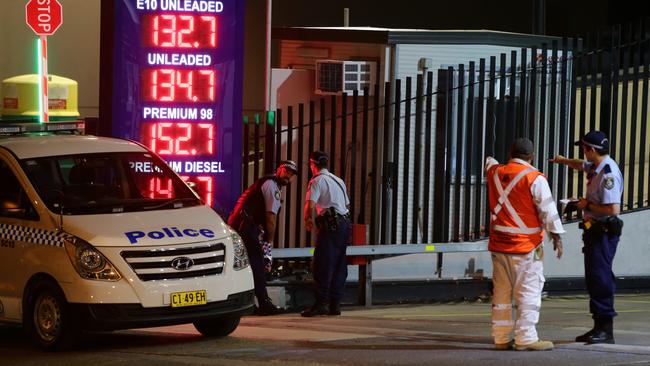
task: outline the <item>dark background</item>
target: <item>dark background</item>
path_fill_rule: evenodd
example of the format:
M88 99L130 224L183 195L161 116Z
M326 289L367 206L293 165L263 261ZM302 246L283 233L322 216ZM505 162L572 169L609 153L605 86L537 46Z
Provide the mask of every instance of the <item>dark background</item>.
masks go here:
M368 26L394 28L449 29L484 29L523 33L533 33L535 0L495 0L491 1L479 0L405 0L397 1L375 0L273 0L273 27L296 26L343 26L343 8L350 8L350 26ZM546 34L557 36L584 36L589 33L616 25L638 20L643 17L650 16L650 0L633 1L622 0L546 0Z

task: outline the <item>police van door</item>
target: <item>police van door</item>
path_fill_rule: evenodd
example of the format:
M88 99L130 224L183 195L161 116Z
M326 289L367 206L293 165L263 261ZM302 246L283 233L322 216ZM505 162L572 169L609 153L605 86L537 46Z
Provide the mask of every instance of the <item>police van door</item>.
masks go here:
M9 321L20 321L20 307L22 299L22 288L30 275L22 265L22 257L26 242L39 223L39 216L27 195L23 187L8 163L8 154L0 153L0 318Z

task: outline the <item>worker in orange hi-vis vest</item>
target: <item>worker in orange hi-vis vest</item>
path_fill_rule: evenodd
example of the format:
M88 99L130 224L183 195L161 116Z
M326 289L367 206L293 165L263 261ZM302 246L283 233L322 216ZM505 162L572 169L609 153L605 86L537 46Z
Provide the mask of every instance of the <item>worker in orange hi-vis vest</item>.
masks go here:
M501 164L491 157L487 157L485 166L489 195L489 204L491 215L489 244L493 265L493 284L492 331L496 349L503 350L511 349L522 350L553 350L553 342L539 340L536 330L541 302L541 295L545 279L543 275L543 244L544 230L548 231L559 259L563 251L560 234L565 232L548 184L546 177L531 165L534 154L533 144L529 139L519 138L512 145L510 151L510 159L507 164ZM516 314L513 320L513 301ZM512 335L514 329L514 340Z

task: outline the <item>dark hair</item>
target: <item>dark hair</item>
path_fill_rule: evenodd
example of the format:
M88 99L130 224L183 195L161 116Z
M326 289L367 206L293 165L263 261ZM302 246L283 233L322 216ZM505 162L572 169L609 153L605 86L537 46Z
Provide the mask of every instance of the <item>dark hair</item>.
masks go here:
M609 147L605 147L607 148L597 149L594 150L601 156L609 154Z
M516 152L512 152L511 154L511 158L515 158L527 161L531 159L532 159L533 155L532 153L530 154L524 154Z
M533 143L530 139L526 138L517 138L512 144L510 148L510 158L516 158L524 160L529 160L532 158L534 151L534 147Z
M321 159L317 161L313 160L311 160L319 170L322 169L326 168L328 164L328 160L326 159Z
M310 155L310 161L313 162L318 169L321 169L326 168L329 160L329 157L325 152L316 150L318 151L313 151Z

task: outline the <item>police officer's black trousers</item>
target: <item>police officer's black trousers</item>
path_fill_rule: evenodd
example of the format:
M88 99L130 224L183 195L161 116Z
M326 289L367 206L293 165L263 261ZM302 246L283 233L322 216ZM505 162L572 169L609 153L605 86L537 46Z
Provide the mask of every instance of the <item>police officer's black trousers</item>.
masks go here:
M350 241L351 229L351 222L347 219L341 219L338 224L336 230L331 230L325 225L318 226L317 243L314 253L314 262L313 269L314 279L318 300L323 303L339 303L343 295L343 290L348 273L347 270L346 249Z
M612 270L612 264L620 237L596 231L586 230L583 236L584 246L583 251L584 255L585 277L587 289L590 297L590 311L594 319L599 318L612 318L618 314L614 311L615 276Z
M265 268L263 255L259 239L260 231L254 224L243 224L238 232L242 239L246 248L253 275L255 294L259 302L268 297L266 286Z

